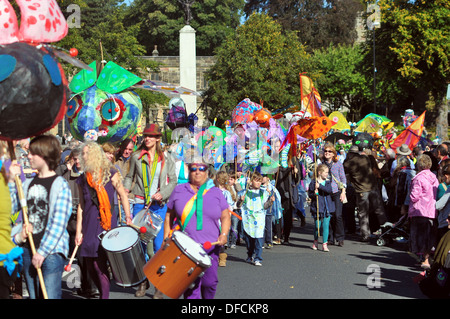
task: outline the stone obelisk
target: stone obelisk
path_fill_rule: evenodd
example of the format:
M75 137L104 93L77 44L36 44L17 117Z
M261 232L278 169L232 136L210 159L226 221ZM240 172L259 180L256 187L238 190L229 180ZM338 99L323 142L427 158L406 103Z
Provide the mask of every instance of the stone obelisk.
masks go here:
M197 91L196 78L197 80L196 63L196 32L190 25L190 20L192 19L190 7L194 1L184 1L178 0L178 2L182 4L185 14L185 26L180 31L180 45L179 49L180 67L180 86ZM196 113L197 107L197 96L192 96L184 95L180 97L185 101L187 114Z

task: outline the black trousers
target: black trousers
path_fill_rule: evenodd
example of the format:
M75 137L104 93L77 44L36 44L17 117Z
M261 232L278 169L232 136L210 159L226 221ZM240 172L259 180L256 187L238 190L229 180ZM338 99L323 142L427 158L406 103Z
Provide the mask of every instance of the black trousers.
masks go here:
M17 277L18 266L16 264L16 266L12 274L10 276L9 274L4 266L0 266L0 299L10 299L10 295L11 289Z
M284 241L288 241L289 239L293 224L293 213L294 207L292 207L290 199L282 199L282 206L284 210L283 215L283 235Z
M332 199L335 204L335 212L331 216L329 241L337 240L338 241L343 241L345 238L345 232L343 214L343 204L340 199L341 192L337 192L332 194Z

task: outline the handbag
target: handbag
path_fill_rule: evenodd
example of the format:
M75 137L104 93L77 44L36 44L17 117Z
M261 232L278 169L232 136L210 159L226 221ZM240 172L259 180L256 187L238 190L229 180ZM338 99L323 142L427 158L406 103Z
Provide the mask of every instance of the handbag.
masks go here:
M345 188L343 183L337 180L335 176L331 173L331 175L334 180L337 184L338 185L338 189L341 190ZM344 194L345 198L342 201L343 204L346 204L348 202L346 194Z

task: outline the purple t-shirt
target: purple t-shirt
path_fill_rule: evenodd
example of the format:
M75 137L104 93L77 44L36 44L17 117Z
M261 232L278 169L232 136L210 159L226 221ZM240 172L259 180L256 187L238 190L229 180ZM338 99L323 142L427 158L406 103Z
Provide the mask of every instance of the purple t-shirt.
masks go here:
M197 230L196 212L194 213L184 231L188 236L198 243L202 244L208 241L212 243L216 241L220 234L220 220L222 211L228 208L228 204L221 190L216 187L212 187L203 197L203 226L202 230ZM167 204L168 209L173 209L176 213L177 219L180 220L184 208L186 204L195 194L189 183L184 183L176 186L171 195Z

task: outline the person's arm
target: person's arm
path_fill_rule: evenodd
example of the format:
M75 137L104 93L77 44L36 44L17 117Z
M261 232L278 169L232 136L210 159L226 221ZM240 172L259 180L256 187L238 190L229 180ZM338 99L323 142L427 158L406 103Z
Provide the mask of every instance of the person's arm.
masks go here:
M419 201L421 199L422 195L421 189L422 189L421 185L420 180L415 179L411 184L410 201L410 202L415 203Z
M318 186L319 190L320 190L328 194L332 194L332 190L331 183L330 181L326 181L323 183L319 183L319 188Z
M82 218L84 207L85 207L84 196L80 195L79 199L79 203L77 211L77 218L76 229L75 244L77 245L81 245L82 241ZM78 185L79 189L79 194L83 194L82 189L80 185Z
M231 225L231 215L228 209L226 209L221 212L221 219L220 217L221 225L221 232L219 236L217 241L220 243L217 243L221 246L225 245L228 241L228 236Z
M67 228L67 224L72 213L72 196L70 188L67 181L61 177L57 178L62 180L60 189L56 190L52 190L53 192L57 191L55 202L50 202L49 205L50 208L49 217L45 230L45 232L38 249L33 257L33 264L36 268L41 267L44 260L56 247ZM50 194L50 199L52 198L52 194Z
M158 195L153 199L160 201L166 201L171 195L174 189L177 184L177 179L178 181L175 171L175 164L173 160L166 156L165 161L166 166L165 170L167 171L167 176L162 178L167 178L168 180L168 185L165 185L165 187L160 186L160 190L153 196Z
M120 175L119 173L115 173L111 179L114 188L119 196L120 201L119 205L122 204L126 217L126 221L127 225L131 224L132 222L130 207L130 206L127 194L123 186L121 180Z
M448 192L443 195L442 196L439 200L436 201L436 210L440 211L441 210L445 207L450 198L450 192Z
M164 239L169 237L172 229L174 220L176 216L176 213L174 209L167 208L167 210L164 223L164 235L163 237Z

